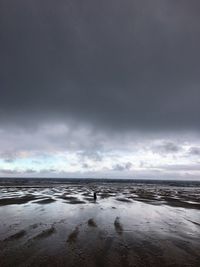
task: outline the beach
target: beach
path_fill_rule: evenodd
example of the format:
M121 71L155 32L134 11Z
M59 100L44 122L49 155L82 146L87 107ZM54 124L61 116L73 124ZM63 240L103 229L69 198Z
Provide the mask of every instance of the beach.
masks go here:
M116 182L93 181L69 182L39 182L21 183L14 181L0 183L0 267L15 266L92 266L176 266L199 266L200 260L200 185L192 186L177 184ZM97 201L93 197L93 192L97 192Z

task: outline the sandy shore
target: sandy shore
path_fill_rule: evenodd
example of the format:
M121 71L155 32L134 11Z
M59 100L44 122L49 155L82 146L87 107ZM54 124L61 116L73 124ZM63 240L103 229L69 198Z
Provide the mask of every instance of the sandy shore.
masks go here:
M98 266L200 266L200 187L183 187L152 185L141 185L113 183L105 184L86 184L65 184L35 186L15 185L0 186L0 267L14 266ZM97 201L93 201L93 191L97 191Z

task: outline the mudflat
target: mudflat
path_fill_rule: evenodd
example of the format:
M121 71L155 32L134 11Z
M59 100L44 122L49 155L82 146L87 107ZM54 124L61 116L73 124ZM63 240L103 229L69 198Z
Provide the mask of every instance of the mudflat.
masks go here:
M63 183L29 184L20 184L8 183L0 186L0 267L19 266L23 267L32 266L85 266L89 267L114 266L189 266L200 267L200 186L183 186L155 184L111 183L98 182L88 183L84 182L77 183ZM93 200L93 192L97 192L97 200Z

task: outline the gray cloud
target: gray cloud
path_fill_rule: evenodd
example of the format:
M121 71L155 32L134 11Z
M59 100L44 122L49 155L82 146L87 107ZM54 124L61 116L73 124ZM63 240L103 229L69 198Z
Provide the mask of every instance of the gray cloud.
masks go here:
M6 175L11 177L15 176L14 177L18 176L19 177L23 176L26 177L48 177L49 174L50 175L53 177L54 174L55 176L55 177L60 173L55 171L57 170L51 168L49 169L45 169L45 168L39 171L37 171L31 168L27 168L27 169L22 170L24 171L17 169L12 170L8 169L0 169L0 175ZM47 176L45 176L46 174Z
M3 160L5 161L4 162L8 163L12 163L16 160L11 158L7 158Z
M200 156L200 147L191 147L189 150L189 155L196 156Z
M113 170L116 171L126 171L130 170L133 165L131 162L126 162L128 163L120 164L116 164L113 166Z
M188 172L196 172L196 171L200 172L200 165L198 164L180 164L176 163L178 164L174 164L168 165L158 166L157 169L168 171L171 172L169 171L174 171L181 172L179 171Z
M37 172L33 169L26 169L24 172L28 174L35 174Z
M85 151L81 151L76 154L79 156L80 161L81 161L85 162L84 161L89 159L90 160L94 160L92 161L98 162L102 161L103 157L102 153L100 151L88 150L83 150Z
M2 170L0 170L0 174L4 176L4 175L8 176L6 175L10 176L13 176L14 174L14 176L19 174L18 170L14 169L16 170L4 169Z
M4 162L8 163L12 163L19 157L18 153L17 153L12 150L10 151L1 151L0 154L0 158L4 160Z
M89 167L90 166L86 163L83 163L82 166L84 169L88 169Z
M169 141L164 141L159 144L157 144L152 146L152 150L154 153L165 154L171 153L173 154L181 151L182 149L182 147L173 142Z

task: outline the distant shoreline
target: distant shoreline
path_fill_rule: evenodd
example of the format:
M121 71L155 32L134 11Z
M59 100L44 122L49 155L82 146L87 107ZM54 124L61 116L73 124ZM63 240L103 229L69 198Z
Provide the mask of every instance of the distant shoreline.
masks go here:
M32 178L27 177L27 178L18 177L14 178L12 177L6 178L0 177L0 186L13 185L28 185L51 184L69 184L73 183L77 184L86 183L94 183L96 184L101 183L99 184L106 183L123 183L138 184L161 185L172 186L195 187L195 186L199 187L200 185L200 181L194 180L172 180L150 179L120 179L98 178L34 178L36 177Z

